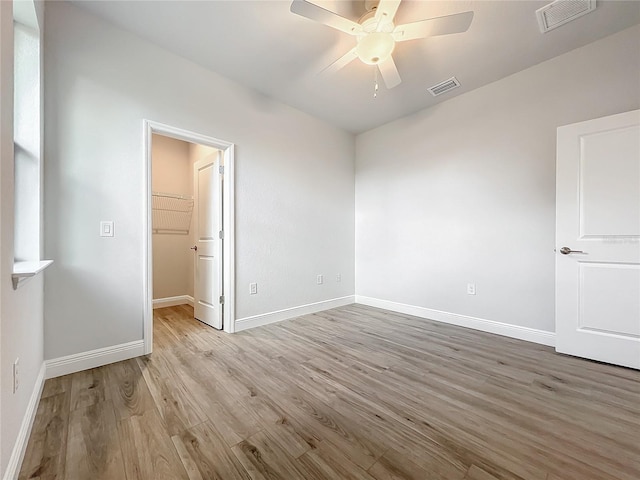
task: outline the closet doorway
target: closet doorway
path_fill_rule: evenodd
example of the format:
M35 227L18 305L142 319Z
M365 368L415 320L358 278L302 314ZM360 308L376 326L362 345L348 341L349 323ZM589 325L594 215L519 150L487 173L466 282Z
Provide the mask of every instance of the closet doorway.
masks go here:
M145 353L152 353L153 309L181 305L193 305L195 318L215 328L230 332L234 332L233 297L233 221L233 144L155 123L145 121L145 154L147 225L145 280L145 308L144 333Z

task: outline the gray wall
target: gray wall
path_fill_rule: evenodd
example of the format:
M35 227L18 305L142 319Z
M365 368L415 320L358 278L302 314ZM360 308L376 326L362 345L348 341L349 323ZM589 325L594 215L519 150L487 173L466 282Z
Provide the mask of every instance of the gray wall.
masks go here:
M14 243L15 230L14 199L13 69L13 25L12 2L1 1L0 6L0 126L0 192L2 200L0 208L0 477L4 476L32 395L39 393L37 379L43 365L43 275L39 275L22 284L17 290L13 290L11 276L16 251ZM37 2L35 6L24 4L21 8L37 15L38 25L42 25L44 14L44 2ZM36 227L30 230L32 243L29 249L30 260L36 256L41 240ZM19 357L19 389L13 393L13 361ZM38 121L29 128L29 138L39 138ZM40 146L37 141L27 146L32 149L32 155L40 155ZM41 215L35 211L35 217L31 217L31 223Z
M45 143L47 158L45 177L45 254L57 262L47 272L45 291L45 358L53 358L141 339L143 326L142 254L143 244L143 159L142 120L148 119L236 143L236 318L240 318L354 294L354 136L289 107L270 100L108 24L68 3L48 2L45 35ZM115 221L115 238L99 238L99 220ZM316 285L316 275L321 273L328 277L341 272L343 281ZM259 295L249 296L249 282L258 282Z
M356 145L356 295L554 332L555 159L556 128L562 125L639 108L640 27L636 26L425 110L357 136ZM477 296L466 295L466 285L476 282Z

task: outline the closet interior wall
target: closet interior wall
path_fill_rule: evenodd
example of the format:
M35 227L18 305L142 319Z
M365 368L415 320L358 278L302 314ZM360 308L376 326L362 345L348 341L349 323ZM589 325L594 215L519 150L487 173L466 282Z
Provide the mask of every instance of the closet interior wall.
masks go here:
M188 233L181 232L153 231L153 300L183 296L193 297L193 253L189 248L193 243L193 229L189 228ZM193 197L193 185L192 162L189 143L163 136L154 134L152 141L152 188L153 192L178 195Z

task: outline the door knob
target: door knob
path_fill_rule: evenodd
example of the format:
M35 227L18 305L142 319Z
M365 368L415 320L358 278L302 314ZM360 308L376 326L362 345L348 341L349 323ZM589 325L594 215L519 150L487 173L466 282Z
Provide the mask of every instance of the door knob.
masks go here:
M573 253L584 253L586 252L576 250L572 250L571 248L565 246L560 249L560 253L564 255L567 255Z
M197 251L198 249L197 245L189 248L192 250Z

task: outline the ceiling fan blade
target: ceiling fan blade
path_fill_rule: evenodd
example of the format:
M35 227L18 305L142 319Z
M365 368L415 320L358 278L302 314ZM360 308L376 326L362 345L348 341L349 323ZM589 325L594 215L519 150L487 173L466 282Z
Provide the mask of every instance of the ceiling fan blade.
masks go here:
M393 36L398 42L428 37L433 36L464 32L468 29L472 21L474 14L472 10L467 12L429 19L407 24L399 25L394 29Z
M392 57L389 57L389 59L377 65L388 90L400 84L401 82L401 78L398 71L394 61Z
M384 23L383 20L390 22L392 22L394 18L398 8L401 0L380 0L375 13L375 19L377 23L379 32Z
M352 61L357 58L356 48L354 48L338 59L320 72L319 75L324 75L334 73L343 68Z
M290 7L291 12L331 27L351 35L356 35L362 31L362 25L340 16L335 13L325 9L306 0L293 0Z

